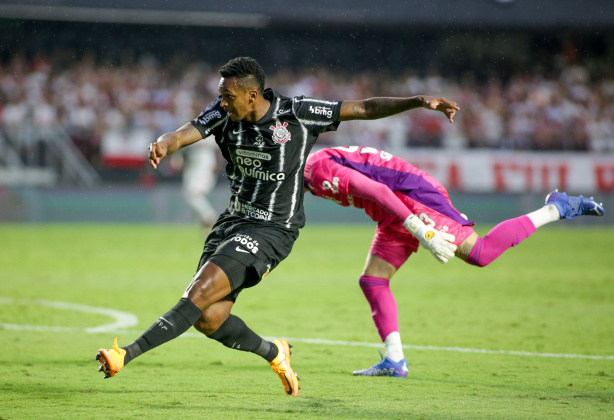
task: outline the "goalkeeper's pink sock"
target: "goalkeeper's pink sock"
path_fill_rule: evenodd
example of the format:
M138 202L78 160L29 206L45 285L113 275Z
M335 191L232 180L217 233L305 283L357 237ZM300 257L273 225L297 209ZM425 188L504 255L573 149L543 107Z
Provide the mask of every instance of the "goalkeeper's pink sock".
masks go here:
M361 276L359 280L359 284L371 308L372 313L372 317L381 339L383 343L390 333L399 331L397 308L395 300L389 287L389 280L382 278L371 276Z
M486 266L499 257L505 251L511 247L518 245L536 231L536 227L528 216L524 215L516 218L504 221L496 226L483 238L478 238L467 260L467 263L481 267Z

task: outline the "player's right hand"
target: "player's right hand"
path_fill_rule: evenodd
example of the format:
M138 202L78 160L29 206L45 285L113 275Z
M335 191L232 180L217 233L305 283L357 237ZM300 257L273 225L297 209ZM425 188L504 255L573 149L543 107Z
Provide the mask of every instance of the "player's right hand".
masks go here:
M429 250L438 261L444 264L454 257L457 246L453 243L454 239L454 236L448 233L439 231L430 226L427 225L415 215L411 215L403 223L406 229L420 241L421 246Z
M421 241L422 246L423 246L430 250L434 257L440 262L444 264L454 257L457 246L452 243L454 236L450 234L432 229L428 230L435 235L428 241L428 245L426 245ZM430 236L428 232L426 236Z
M148 148L149 156L149 162L151 166L155 169L157 169L158 165L163 157L167 156L167 146L165 142L155 142L149 144Z

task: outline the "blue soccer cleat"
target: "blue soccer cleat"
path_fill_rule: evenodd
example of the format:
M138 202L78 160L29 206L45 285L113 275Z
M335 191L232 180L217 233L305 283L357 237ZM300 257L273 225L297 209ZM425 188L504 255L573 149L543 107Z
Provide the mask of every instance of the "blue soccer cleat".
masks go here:
M558 190L554 190L546 196L545 205L553 204L557 209L560 215L560 219L572 219L578 216L583 215L603 216L605 214L605 210L602 204L597 202L592 198L586 198L581 195L579 197L569 196L564 192L558 192Z
M380 362L369 368L352 372L354 376L385 376L405 378L408 374L408 366L405 358L398 362L393 361L387 357L384 357Z

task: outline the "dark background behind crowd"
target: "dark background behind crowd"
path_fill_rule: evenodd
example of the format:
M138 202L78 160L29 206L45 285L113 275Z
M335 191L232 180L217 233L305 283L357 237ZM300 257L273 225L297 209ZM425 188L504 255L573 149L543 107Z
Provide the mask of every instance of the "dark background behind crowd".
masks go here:
M528 30L498 28L482 29L452 28L444 30L407 27L312 26L244 28L51 22L44 21L0 20L0 129L5 136L21 138L23 160L37 147L35 137L23 136L23 130L42 131L60 125L91 164L102 173L108 169L143 170L146 145L164 132L174 130L195 117L217 96L218 67L234 56L249 55L259 60L267 73L267 85L288 96L301 94L332 99L350 99L377 96L407 96L419 94L442 96L456 101L462 109L452 125L439 115L418 111L381 120L342 125L338 132L321 136L320 145L370 144L393 151L409 147L563 151L614 153L614 30L536 28Z

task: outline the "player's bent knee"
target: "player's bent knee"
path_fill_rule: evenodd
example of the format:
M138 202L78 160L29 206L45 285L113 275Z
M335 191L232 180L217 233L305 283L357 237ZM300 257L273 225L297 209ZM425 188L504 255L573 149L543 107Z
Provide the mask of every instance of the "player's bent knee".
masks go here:
M203 311L201 316L194 325L197 330L209 337L215 333L224 322L229 318L231 309L234 302L232 299L224 299L213 304Z
M395 266L381 258L373 254L368 254L366 263L361 276L366 276L382 278L389 280L391 280L397 270Z
M209 337L214 334L225 321L226 321L227 317L222 319L216 318L208 318L201 316L198 321L193 326L200 332Z
M209 323L201 318L193 325L196 330L207 336L209 336L214 333L217 329L218 328L214 327Z
M199 271L184 296L191 300L193 303L204 311L213 304L219 301L232 292L230 282L224 271L216 265L208 261Z

